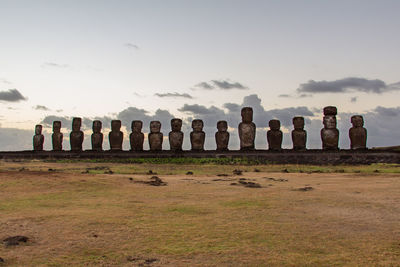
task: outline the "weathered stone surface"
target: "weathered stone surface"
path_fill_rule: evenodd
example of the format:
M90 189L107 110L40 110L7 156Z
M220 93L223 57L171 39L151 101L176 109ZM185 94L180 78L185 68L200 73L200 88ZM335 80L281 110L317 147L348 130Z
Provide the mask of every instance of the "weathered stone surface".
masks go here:
M270 130L267 133L267 140L268 142L269 150L275 151L279 151L283 148L281 148L283 135L282 131L280 129L280 121L278 120L270 120L269 123Z
M242 121L239 125L238 129L239 133L240 143L240 149L243 150L254 150L255 146L254 141L255 143L256 125L252 122L253 118L253 109L250 107L244 107L241 111Z
M131 150L134 151L143 151L144 135L141 131L142 130L143 122L138 120L134 120L131 124L132 133L130 135L130 140Z
M42 134L42 125L36 125L35 128L35 135L33 137L33 149L36 151L42 151L43 149L44 140L44 136Z
M103 142L103 133L101 133L102 126L102 122L99 120L95 120L94 122L93 120L92 128L93 132L91 136L91 138L92 150L97 151L101 151L103 150L102 146Z
M61 121L54 121L53 124L53 128L52 141L53 151L61 151L62 149L63 135L61 132Z
M192 121L192 127L193 131L190 133L191 149L194 151L202 151L204 150L205 136L205 131L204 133L203 128L204 124L203 121L199 119L196 119Z
M84 133L80 130L81 126L81 118L75 117L72 121L72 130L70 134L70 146L72 151L82 151L82 145L84 138Z
M322 146L323 150L337 150L339 149L338 145L339 139L339 130L336 128L337 126L336 116L330 114L337 114L337 112L336 107L332 107L330 106L324 108L324 114L323 121L324 127L321 131Z
M366 145L367 137L367 130L363 127L364 125L364 121L362 116L360 115L355 115L351 117L351 122L353 126L353 127L349 129L350 144L350 148L353 149L360 150L367 149Z
M220 151L227 151L228 149L229 140L230 136L229 132L227 131L228 127L227 121L218 121L217 126L218 131L215 133L215 137L217 149L215 150Z
M304 129L304 118L302 117L294 117L293 120L294 129L291 134L292 135L293 149L297 151L302 151L306 150L307 134L307 133Z
M119 120L112 120L111 123L111 132L109 133L109 137L110 149L114 151L122 150L123 137L123 133L124 132L120 131L121 127L121 121Z
M183 139L184 134L183 133L181 130L182 124L182 120L180 119L175 118L171 120L171 130L173 131L170 131L169 136L170 150L173 151L182 151Z
M161 127L161 123L158 121L151 121L150 124L150 132L148 136L149 141L150 151L162 151L163 135L160 131Z

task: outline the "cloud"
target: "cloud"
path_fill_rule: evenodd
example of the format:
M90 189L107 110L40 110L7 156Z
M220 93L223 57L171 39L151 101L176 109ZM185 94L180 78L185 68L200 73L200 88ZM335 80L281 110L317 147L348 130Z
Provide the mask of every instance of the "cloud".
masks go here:
M292 96L288 94L281 94L279 95L278 96L278 97L285 98L289 98Z
M172 93L157 93L154 95L162 98L164 97L181 98L185 98L192 99L194 98L190 95L186 93L179 93L176 92Z
M0 82L4 84L13 84L11 82L5 79L0 79Z
M222 106L227 109L229 110L227 111L234 112L239 112L241 108L242 107L238 104L234 103L226 103Z
M72 121L72 117L67 117L69 116L64 117L60 116L51 115L44 117L42 121L40 123L44 125L46 127L52 127L54 121L61 121L62 127L70 130L71 128Z
M46 62L42 64L42 68L61 68L59 69L63 68L66 69L64 68L68 68L71 67L67 64L62 64L51 62Z
M354 103L357 102L358 98L356 97L351 97L350 100L350 102Z
M357 92L374 93L379 94L384 93L389 91L400 90L400 82L388 85L383 81L378 79L373 80L369 80L364 78L352 77L331 81L317 81L311 80L306 83L301 84L297 91L299 93L336 93Z
M7 91L0 91L0 101L14 102L25 101L28 99L22 95L17 89L10 89Z
M312 95L310 94L303 94L305 93L295 96L287 94L282 94L278 95L278 97L283 98L301 98L312 97Z
M138 49L140 49L138 45L131 43L126 43L124 46L130 49L140 50Z
M32 108L36 110L50 111L51 110L47 107L42 105L37 105Z
M227 80L212 80L209 82L201 82L196 85L195 84L195 88L200 89L211 90L215 89L226 90L230 90L234 89L245 90L249 89L249 88L238 82L231 82Z

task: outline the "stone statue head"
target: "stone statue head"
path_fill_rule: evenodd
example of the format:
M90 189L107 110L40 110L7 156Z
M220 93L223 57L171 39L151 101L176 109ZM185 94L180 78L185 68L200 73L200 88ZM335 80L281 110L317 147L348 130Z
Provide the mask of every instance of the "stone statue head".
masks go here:
M337 116L331 115L327 115L323 117L323 122L325 130L326 129L336 129L337 124L336 117Z
M135 132L140 133L142 129L143 123L142 121L138 120L134 120L133 122L132 120L131 126L132 132Z
M323 108L323 113L326 117L326 115L331 115L336 116L337 114L337 108L334 106L328 106Z
M217 123L217 127L218 131L223 132L227 131L228 128L227 121L218 121Z
M59 133L61 129L61 121L54 121L53 124L53 132L55 133Z
M161 125L160 121L151 121L150 124L150 132L153 133L159 133L161 129Z
M42 125L36 125L35 128L35 134L37 135L41 135L42 133Z
M195 131L202 131L203 129L203 125L204 127L203 121L199 119L196 119L192 121L192 129Z
M120 131L121 127L121 121L119 120L112 120L111 123L111 130L114 131Z
M77 117L74 117L72 121L72 131L80 131L81 123L82 119L81 121L81 118Z
M94 133L100 133L100 132L102 128L102 122L99 120L95 120L94 122L93 120L92 128Z
M305 125L304 118L305 117L294 117L293 120L293 124L295 129L304 129L304 123Z
M172 131L176 132L181 131L182 124L182 120L180 119L175 118L171 120L171 127Z
M253 109L250 107L245 107L243 108L242 108L241 112L242 122L247 123L251 123L253 120Z
M274 120L270 120L269 122L269 126L271 130L279 130L280 128L280 121L278 120L272 119Z
M355 115L351 117L351 122L353 126L354 127L358 128L359 127L363 127L364 125L364 121L362 116L360 115Z

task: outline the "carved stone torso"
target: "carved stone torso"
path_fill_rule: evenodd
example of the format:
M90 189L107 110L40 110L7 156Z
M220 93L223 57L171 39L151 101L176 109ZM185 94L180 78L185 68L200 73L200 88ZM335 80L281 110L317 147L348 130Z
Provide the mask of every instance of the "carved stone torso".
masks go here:
M326 150L338 150L339 134L339 130L337 129L328 129L324 128L322 129L321 130L321 137L323 145L323 149Z
M224 151L228 150L228 146L229 140L230 135L229 132L225 131L219 131L215 133L216 144L217 146L217 151Z
M307 132L304 130L300 129L296 129L292 131L291 136L292 134L293 149L296 150L306 150Z
M196 151L200 151L204 150L205 136L205 132L203 131L193 131L190 133L191 149Z
M170 150L175 151L180 151L182 150L183 140L183 132L179 131L171 131L169 134L169 136Z
M82 149L82 145L84 137L84 133L81 131L72 131L70 134L70 142L71 150L74 151L81 151Z
M134 151L143 151L144 135L143 133L139 132L132 132L130 135L130 140L131 150Z
M102 133L93 133L91 136L92 150L97 151L102 151L103 135Z
M269 130L267 133L267 138L269 149L270 150L278 151L281 150L282 141L282 137L283 135L281 130Z
M351 149L366 149L367 131L364 127L351 127L349 131L349 135L351 143L350 145Z
M36 134L35 136L34 134L33 141L33 146L35 151L41 151L43 150L44 136L41 134Z
M163 134L161 132L157 132L155 133L149 133L148 137L149 141L150 150L153 151L161 151L162 149L163 138Z
M52 142L53 150L56 151L60 151L62 150L63 134L60 132L56 133L53 133L52 136Z
M110 149L113 150L122 150L123 136L123 132L121 131L112 131L109 133L109 137Z
M254 141L255 143L255 138L256 128L255 124L253 122L249 123L240 122L239 127L240 148L242 150L251 150L255 148Z

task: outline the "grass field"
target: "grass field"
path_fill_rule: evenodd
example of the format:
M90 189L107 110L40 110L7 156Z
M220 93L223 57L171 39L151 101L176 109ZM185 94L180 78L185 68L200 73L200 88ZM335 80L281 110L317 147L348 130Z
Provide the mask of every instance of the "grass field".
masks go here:
M336 166L264 165L251 162L215 162L211 161L159 162L147 160L135 163L78 161L62 161L46 162L40 161L0 162L0 240L16 235L23 235L29 238L28 242L15 246L0 246L0 256L7 266L228 266L400 266L400 165ZM167 186L153 186L145 184L155 174L165 182ZM261 184L261 188L244 187L249 182ZM232 174L235 169L243 171L241 175Z

